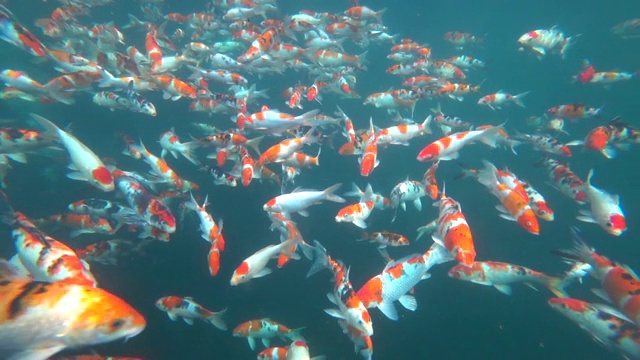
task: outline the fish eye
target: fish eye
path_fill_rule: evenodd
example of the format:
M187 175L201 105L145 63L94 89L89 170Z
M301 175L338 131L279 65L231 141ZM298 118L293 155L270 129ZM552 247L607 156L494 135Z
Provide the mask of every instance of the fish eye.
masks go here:
M109 324L109 325L112 330L117 330L122 327L125 323L125 321L121 319L117 319L113 321Z
M527 221L526 224L527 226L531 226L532 224L532 222L531 221Z
M611 227L614 225L610 222L607 222L606 225L607 227Z
M548 213L544 210L540 210L540 214L544 215L544 214Z

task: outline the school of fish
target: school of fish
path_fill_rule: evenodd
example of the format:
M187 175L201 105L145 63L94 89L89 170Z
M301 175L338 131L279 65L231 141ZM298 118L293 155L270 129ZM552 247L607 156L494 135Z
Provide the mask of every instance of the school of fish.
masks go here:
M0 358L14 360L67 359L128 359L91 354L91 346L134 338L146 329L148 315L135 310L122 290L101 287L108 268L153 255L151 249L197 233L208 252L192 254L191 260L206 268L210 277L228 276L219 294L241 290L257 299L289 295L252 293L249 282L284 282L291 262L307 262L308 276L319 273L332 281L325 289L307 288L306 296L328 297L327 309L306 306L307 311L324 312L338 324L333 329L354 347L344 358L374 359L374 342L385 344L375 358L395 358L380 326L398 320L402 332L402 318L426 316L417 309L428 306L415 290L424 280L468 282L492 287L511 296L513 284L547 288L548 306L579 326L601 345L627 359L640 359L640 280L630 267L615 261L589 244L629 237L630 216L624 210L625 201L606 185L609 175L597 169L601 161L617 161L640 144L640 130L602 105L559 100L546 108L528 109L526 102L545 95L508 83L509 90L483 88L484 78L500 70L480 58L492 34L482 36L453 30L440 35L458 55L440 58L442 50L392 32L383 21L394 9L372 9L352 0L340 12L286 11L273 0L216 0L199 3L199 12L182 13L160 0L137 0L137 14L128 14L128 23L95 23L95 14L118 10L123 0L61 0L44 3L52 9L49 18L29 19L11 13L16 0L0 7L0 49L33 64L0 69L0 101L30 109L0 128L0 220L13 241L13 252L0 255ZM284 325L253 309L242 309L243 319L226 314L235 304L213 311L202 305L213 301L166 288L162 297L148 301L161 313L195 327L186 329L175 323L165 329L196 332L195 320L227 333L248 341L247 358L302 360L327 358L314 345L314 324ZM639 71L597 71L585 54L573 54L575 43L590 40L579 34L568 36L558 25L510 35L512 52L531 61L573 63L575 71L562 81L607 92L617 82L635 82ZM574 221L563 228L574 247L556 250L545 261L570 264L565 273L547 273L497 259L476 233L478 207L496 217L491 225L518 238L512 241L544 241L559 213L552 208L572 208ZM67 169L68 186L81 189L65 211L32 218L11 201L23 191L19 179L34 157L53 158L49 165ZM167 125L163 132L130 133L125 126L102 139L120 139L104 149L66 125L80 121L47 109L90 106L97 115L112 111L133 122ZM245 245L231 235L234 224L223 223L224 213L262 211L261 219L244 219L252 226L268 221L263 238ZM359 254L335 257L343 242L353 240L380 253L369 261L368 281L351 283L350 264ZM344 239L323 238L322 244L304 230L316 219L314 204L335 214L322 227L336 227ZM221 203L219 193L254 188L269 199L262 205ZM640 37L640 19L620 19L605 35L631 42ZM395 79L396 87L360 96L358 79L373 76ZM473 103L490 124L445 113L463 101ZM600 303L572 297L573 288L589 275ZM423 220L402 234L391 231L397 221L406 223L415 210ZM339 170L321 158L350 157L354 172ZM395 186L385 189L371 186L384 175L399 179ZM575 173L569 166L575 158L590 164L588 173ZM207 182L187 180L189 172L207 171ZM430 275L433 267L446 267L449 278ZM189 119L172 117L172 108L190 112ZM381 63L390 64L383 75L368 70ZM419 169L423 177L411 180L409 169ZM316 190L305 183L311 179L324 186ZM525 120L505 118L504 110ZM577 124L590 127L581 137ZM245 257L234 265L224 258ZM407 170L392 175L386 168ZM28 74L22 67L40 70ZM65 357L68 352L88 354ZM549 182L538 181L541 172Z

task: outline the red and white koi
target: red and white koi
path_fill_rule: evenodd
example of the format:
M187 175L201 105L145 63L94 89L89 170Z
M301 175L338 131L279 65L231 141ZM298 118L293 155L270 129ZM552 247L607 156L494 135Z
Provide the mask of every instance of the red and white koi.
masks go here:
M418 254L410 255L401 259L389 262L381 273L368 280L357 292L357 296L361 299L366 308L370 308L377 307L385 316L391 320L397 321L399 317L393 302L398 301L404 308L414 312L417 308L417 302L415 298L408 294L421 280L428 279L431 275L427 272L434 266L452 260L446 249L439 245L434 243L424 254Z
M470 266L474 263L476 254L472 234L470 228L462 211L460 203L449 197L447 197L443 188L440 200L433 205L439 207L439 215L437 221L437 226L435 230L432 234L433 241L446 249L453 258L461 265Z
M155 301L155 306L162 311L166 312L169 318L174 321L181 317L188 325L193 325L193 320L199 319L212 325L221 330L227 330L227 326L222 318L227 309L217 312L209 310L197 303L190 297L166 296Z
M235 269L230 281L231 286L235 286L247 282L255 278L260 278L271 274L272 270L266 267L270 259L275 258L284 253L285 254L294 259L299 259L299 255L289 252L290 248L301 241L301 238L293 238L276 245L269 245L259 250L255 253L247 258Z
M564 298L568 296L564 291L565 282L560 278L555 278L534 270L521 266L507 263L488 261L476 261L471 266L457 265L450 269L448 273L450 277L461 280L487 286L492 286L505 295L511 295L512 291L510 284L523 282L532 287L531 283L541 284L547 287L555 296Z
M367 227L365 220L370 216L375 206L375 203L373 199L373 191L370 184L368 184L364 194L361 197L358 203L348 205L339 210L339 211L335 218L336 222L350 222L363 229Z
M265 106L261 112L255 113L248 116L244 119L244 126L249 129L275 132L279 132L305 125L308 126L313 126L314 124L315 117L320 111L316 109L298 116L295 116L280 112L276 110L270 110Z
M574 262L580 262L590 264L592 268L587 268L587 272L596 279L600 281L602 289L593 290L599 297L610 302L637 325L640 324L640 280L633 270L628 266L617 263L604 256L600 255L592 248L585 243L575 228L572 228L572 235L574 242L574 247L569 250L562 250L555 252L567 260Z
M530 93L530 91L524 92L516 95L512 95L504 92L501 90L496 93L484 96L478 100L478 104L487 106L493 110L500 109L503 105L512 103L524 108L525 106L522 100L523 97Z
M499 216L507 220L516 221L520 226L531 234L538 235L540 230L538 221L535 214L529 205L528 199L524 197L521 193L500 182L497 176L497 168L491 163L487 161L483 161L485 167L479 172L477 180L486 187L494 196L500 200L501 204L496 206L500 213Z
M435 141L428 145L420 151L417 157L418 161L427 162L425 161L452 160L459 158L459 151L466 145L479 141L491 147L495 147L498 140L501 136L502 125L499 126L486 128L482 130L474 130L455 133L447 136Z
M396 145L403 145L408 146L411 139L431 133L430 125L432 118L431 114L420 124L403 124L383 129L375 135L377 145L381 145L384 146L389 144Z
M422 181L425 187L425 192L434 200L438 199L439 190L437 181L436 176L436 172L439 166L440 161L438 160L431 165L424 174Z
M95 153L74 136L62 130L50 121L36 114L30 114L34 119L49 132L57 135L69 155L71 162L69 166L73 171L66 176L75 180L86 181L95 187L103 191L114 191L114 180L110 172Z
M536 150L555 155L565 156L569 157L572 156L572 152L569 146L576 145L573 142L565 144L560 143L558 139L549 136L543 135L536 135L524 134L520 133L515 138L523 140L534 146Z
M303 137L286 139L275 145L274 145L261 154L258 160L261 164L278 163L282 162L301 149L304 145L316 143L318 140L315 134L315 129L311 128Z
M565 37L565 35L556 25L549 29L539 29L528 32L519 37L518 42L520 46L519 51L524 51L525 48L533 52L540 59L548 53L546 52L554 52L559 54L563 60L568 49L573 43L573 37Z
M555 310L575 323L583 330L589 334L594 340L608 349L612 349L623 357L631 359L640 357L640 328L617 310L606 305L588 303L581 300L569 298L550 298L547 303Z
M0 39L1 39L23 50L34 56L42 57L48 55L48 49L41 43L39 39L15 19L14 15L5 7L0 5Z
M349 280L349 271L341 261L336 261L327 254L326 250L318 241L314 241L313 252L314 262L307 275L308 277L325 268L331 270L334 276L334 286L333 293L328 294L329 300L339 308L335 309L325 309L324 311L329 315L338 319L344 320L367 336L371 336L374 332L371 317L366 307L354 290Z
M527 196L531 209L533 210L537 217L546 221L554 221L554 214L553 210L549 207L544 197L534 188L527 182L521 181L521 183Z
M620 236L627 228L625 217L623 211L620 206L619 196L610 194L603 190L597 188L591 185L591 179L593 175L593 169L590 169L587 180L581 187L585 195L585 200L590 204L590 210L581 209L580 214L576 218L581 221L595 223L608 233L615 236Z
M161 156L164 159L167 153L170 153L173 157L177 159L179 154L183 156L188 160L195 165L199 165L200 163L193 153L194 150L198 148L201 144L197 141L193 141L184 143L180 142L178 137L172 128L171 130L166 132L161 135L159 142L161 147L162 147Z

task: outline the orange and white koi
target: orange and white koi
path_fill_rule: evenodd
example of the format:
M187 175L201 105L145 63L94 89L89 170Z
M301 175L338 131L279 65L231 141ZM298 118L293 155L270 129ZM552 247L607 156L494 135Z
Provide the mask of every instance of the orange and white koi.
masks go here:
M456 48L460 49L468 45L479 45L483 43L484 39L473 35L469 33L456 31L446 32L443 36L445 40L453 44Z
M335 218L336 222L350 222L363 229L367 227L366 220L370 215L375 205L373 198L373 191L370 184L368 184L364 194L361 197L358 203L348 205L339 210Z
M209 269L212 276L217 275L219 268L219 252L225 250L225 241L222 234L223 224L222 220L219 220L217 224L206 210L208 195L206 196L202 206L199 205L193 196L193 194L190 194L190 201L186 203L186 207L196 212L200 220L200 224L199 228L201 232L201 237L213 245L215 245L216 250L211 250L214 252L218 251L218 254L214 254L212 258L210 255Z
M373 355L373 343L371 337L366 335L351 325L345 320L339 319L338 323L343 330L343 331L350 339L354 344L354 351L361 356L364 360L371 360Z
M438 202L433 204L439 208L439 213L436 230L432 235L434 242L445 248L454 259L460 264L466 266L472 266L475 260L476 253L471 230L462 211L460 203L447 196L443 187L442 193Z
M595 223L599 225L604 230L610 234L616 236L620 236L627 228L625 217L623 211L620 206L620 201L618 195L613 195L603 190L594 187L591 183L591 179L593 175L593 168L589 172L586 182L580 187L583 191L590 206L590 210L581 209L577 219L581 221Z
M399 318L394 302L398 300L404 308L414 312L417 308L417 302L415 298L408 294L420 281L430 277L429 270L434 266L452 260L448 252L441 246L435 243L424 254L416 254L410 255L401 259L389 262L381 273L368 280L357 292L357 296L361 299L366 308L370 308L377 307L385 316L391 320L397 321Z
M263 164L276 163L282 162L291 156L305 145L317 142L317 138L315 135L315 129L311 128L303 137L297 138L286 139L275 145L274 145L261 154L261 155L257 161Z
M375 135L372 118L370 118L370 124L369 137L364 145L364 150L361 156L358 160L360 165L360 171L361 175L366 177L370 175L373 171L379 164L379 160L377 158L378 149L377 144L377 139Z
M240 63L248 63L254 60L259 58L263 55L267 53L275 44L279 42L279 37L281 30L275 27L271 27L267 29L255 39L245 53L241 54L236 60Z
M137 145L132 145L132 148L141 154L143 159L151 168L151 172L155 175L163 179L171 185L175 190L184 191L192 190L194 184L183 179L172 169L169 166L163 159L156 156L146 149L141 140Z
M20 23L16 19L12 13L4 6L0 5L0 39L1 39L23 50L34 56L42 57L48 55L48 49L42 44L38 38L34 35Z
M195 165L199 165L200 163L193 153L193 151L201 145L201 143L194 141L183 143L182 144L172 128L171 130L166 132L161 135L159 142L162 148L161 154L161 158L165 158L166 154L169 153L175 158L177 159L179 154L183 156L188 160Z
M34 119L49 132L57 135L69 155L71 162L70 167L76 171L67 174L67 177L75 180L86 181L95 187L103 191L114 191L114 180L110 172L95 153L74 136L62 130L50 121L36 114L30 114Z
M439 166L440 161L438 160L431 165L424 174L422 181L425 187L425 192L434 200L438 199L439 190L437 181L436 176L436 172Z
M193 320L198 319L209 323L221 330L227 330L227 326L222 318L227 309L217 312L209 310L197 303L190 297L166 296L156 300L155 304L157 308L167 313L168 317L175 322L178 318L182 318L188 325L193 325Z
M552 277L542 273L522 266L502 262L484 261L476 261L471 266L461 265L457 265L450 269L448 273L450 277L461 280L487 286L492 286L505 295L511 295L512 291L510 284L523 282L529 285L532 283L540 284L545 286L558 297L564 298L568 297L564 290L566 283L560 278Z
M640 324L640 280L633 270L629 267L611 260L604 256L598 254L595 250L585 243L575 228L572 228L572 235L574 242L574 247L569 250L561 250L556 252L565 259L574 262L580 262L590 264L591 268L586 271L601 283L602 289L598 289L594 291L598 296L610 302L637 325Z
M420 151L417 157L418 161L427 162L425 161L452 160L459 158L459 151L466 145L479 141L491 147L496 147L496 143L501 136L502 125L499 126L486 128L482 130L474 130L455 133L435 141L428 145Z
M34 220L34 223L38 224L39 226L53 224L57 224L65 227L71 229L69 236L73 238L82 234L100 234L113 235L120 228L119 224L115 224L111 219L90 214L74 213L65 213Z
M20 359L43 360L65 349L96 345L134 337L144 330L146 323L144 317L122 299L104 290L84 285L62 282L48 283L33 281L3 279L0 283L0 308L4 309L0 314L0 357L8 359ZM69 305L73 305L73 312L69 311Z
M327 314L338 319L344 320L367 336L373 335L373 324L369 312L354 290L349 280L349 271L341 261L337 261L327 254L326 249L316 240L313 247L314 262L307 275L308 277L325 268L331 270L334 276L334 291L328 295L329 300L339 308L335 309L324 309Z
M568 49L573 43L573 37L565 37L565 34L554 25L551 29L539 29L528 32L519 37L518 42L520 46L519 51L524 51L525 48L533 52L540 59L548 53L546 52L554 52L559 54L563 60Z
M549 136L543 135L536 135L524 134L520 133L515 137L519 139L524 140L534 146L536 150L544 152L555 155L567 156L568 157L572 156L572 152L569 146L576 145L574 142L572 142L565 144L560 143L558 139Z
M157 75L152 77L151 76L151 81L156 84L159 88L163 90L163 99L167 100L168 99L175 101L183 97L191 99L196 99L196 91L194 87L172 76L168 75Z
M557 117L568 120L573 120L584 119L599 116L603 107L597 108L580 104L563 104L565 105L560 105L549 108L546 113L552 116Z
M120 170L115 169L113 173L116 186L119 192L124 195L130 207L135 210L138 215L154 228L160 230L165 233L173 233L176 229L176 220L169 208L157 198L151 195L141 184L136 178Z
M234 337L244 337L246 338L251 349L255 350L255 338L261 339L261 340L266 349L269 347L271 338L278 337L284 340L295 341L304 339L300 332L305 328L291 329L284 325L267 318L262 319L251 320L238 325L232 332Z
M595 150L599 152L609 159L613 158L617 156L617 150L628 150L631 144L635 144L640 143L640 130L630 126L623 122L620 117L615 117L608 125L596 127L588 133L584 141L582 142L587 149Z
M510 221L516 221L520 226L531 234L538 235L540 230L538 221L535 214L529 205L528 200L523 197L520 192L513 190L506 185L500 182L496 174L498 170L492 163L482 160L485 166L478 175L477 180L486 187L496 197L500 200L501 204L495 207L500 211L499 216Z
M376 209L383 210L391 207L392 203L390 199L384 196L379 193L372 193L371 197L374 202L374 208ZM352 183L352 191L345 193L345 196L362 197L366 193L360 189L355 183Z
M432 119L431 114L420 124L403 124L383 129L375 135L377 145L381 145L383 146L388 144L399 145L409 145L409 141L414 138L427 134L431 134L430 124Z
M241 169L241 177L243 186L249 186L250 183L254 176L254 161L247 150L244 146L240 147L241 161L242 168Z
M259 250L255 253L247 258L235 269L230 281L231 286L235 286L247 282L255 278L260 278L271 274L272 270L266 267L270 259L277 257L283 253L294 259L299 259L299 255L289 252L289 249L295 244L300 242L301 238L293 238L276 245L269 245Z
M555 310L575 323L583 330L589 334L594 340L608 349L612 349L623 357L631 359L640 357L640 328L617 310L606 305L588 303L581 300L569 298L550 298L547 303Z
M534 212L538 218L548 221L554 221L554 214L553 210L549 207L544 197L534 188L528 182L520 181L527 195L530 207Z
M493 110L500 109L503 105L512 103L524 108L525 106L522 100L523 97L530 93L530 91L524 92L516 95L512 95L504 92L501 90L496 93L484 96L478 100L477 104L487 106Z
M150 241L142 241L135 244L130 240L113 239L92 244L76 249L76 253L81 260L92 263L99 263L103 265L118 265L120 259L132 256L136 254L141 255L143 254L143 249Z

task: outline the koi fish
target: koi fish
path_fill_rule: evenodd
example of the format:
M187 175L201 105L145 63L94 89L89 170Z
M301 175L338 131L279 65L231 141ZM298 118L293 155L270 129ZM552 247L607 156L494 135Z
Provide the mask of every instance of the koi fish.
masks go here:
M602 288L593 290L594 293L601 298L611 303L637 325L640 324L640 286L640 280L632 269L625 265L617 263L599 254L584 241L576 228L572 228L572 236L574 244L573 248L568 250L560 250L555 253L572 262L580 262L588 264L592 266L586 270L591 276L600 281Z
M564 298L568 297L564 290L565 283L562 279L549 276L537 271L521 266L507 263L488 261L476 261L471 266L461 265L457 265L450 269L448 273L450 277L461 280L487 286L492 286L505 295L511 295L512 291L510 285L513 283L523 282L532 287L531 283L541 284L546 286L558 297Z
M285 214L287 216L292 213L297 213L303 216L307 216L309 215L306 209L310 206L326 200L339 203L343 203L347 200L339 196L334 194L339 188L343 184L339 183L332 186L322 191L296 189L292 193L280 195L269 200L263 207L264 211L271 212L277 212Z
M424 162L428 161L447 160L453 160L459 158L459 151L466 145L479 141L491 147L496 147L496 143L501 135L502 125L499 126L486 128L482 130L474 130L455 133L435 141L428 145L420 151L417 157L418 161Z
M493 110L497 109L501 109L503 105L512 103L524 108L525 106L522 100L523 97L530 93L530 91L524 92L516 95L512 95L504 92L501 90L496 93L485 96L479 99L477 103L480 105L485 105Z
M40 41L40 40L21 24L16 20L14 15L4 6L0 5L0 39L1 39L23 50L34 56L42 57L47 56L48 50Z
M382 273L368 280L356 293L359 299L361 299L366 308L370 308L377 307L385 316L391 320L397 321L399 317L396 309L394 305L394 301L399 301L402 306L408 310L413 311L417 310L417 302L415 298L408 294L421 280L429 278L430 274L427 272L434 266L452 260L446 249L435 243L423 254L414 254L395 261L390 261L385 267Z
M528 202L518 191L513 190L506 185L500 182L496 174L498 169L490 162L483 160L484 167L480 172L477 179L480 183L487 187L492 194L500 200L501 204L496 206L500 213L499 217L512 221L516 221L522 228L535 235L539 235L539 224L535 215Z
M460 203L451 198L446 196L444 187L440 199L440 200L433 205L439 207L439 213L436 230L432 235L433 241L446 249L453 258L460 264L467 266L472 266L475 260L476 254L472 234L470 228L462 211Z
M569 298L550 298L547 303L555 310L575 323L586 332L598 343L621 354L625 358L640 358L640 328L617 310L607 305L589 303L581 300Z
M612 195L591 185L591 179L593 175L593 169L590 169L587 180L581 187L582 192L583 191L590 206L590 210L581 209L580 214L576 218L581 221L587 222L596 223L604 230L610 234L615 236L619 236L627 229L626 222L623 211L620 207L620 201L618 195Z
M210 323L220 330L227 330L227 326L222 318L226 311L226 309L218 312L214 312L207 309L197 303L190 297L167 296L159 299L155 302L155 306L162 311L166 312L170 319L174 321L181 317L188 325L193 325L193 320L198 319Z
M0 306L3 310L0 314L0 357L7 359L19 359L44 360L65 349L96 345L134 337L144 330L146 323L144 317L122 299L104 290L84 285L63 282L47 283L34 281L6 280L0 281ZM69 304L74 304L73 311L69 312Z
M234 271L230 283L233 286L250 281L251 279L263 277L270 274L272 270L266 267L269 260L283 253L294 259L299 259L299 255L288 252L290 248L302 240L299 238L294 238L285 241L277 245L269 245L264 248L259 250L255 253L243 261Z
M324 309L325 313L338 319L344 320L367 336L373 335L373 326L369 312L354 290L349 280L349 271L342 262L335 260L327 254L326 250L317 240L314 241L313 252L314 262L307 275L308 277L325 268L331 270L334 276L334 291L328 295L329 300L339 309Z
M173 127L171 130L166 132L161 135L159 142L162 148L161 154L161 158L165 158L166 154L169 153L175 158L177 159L178 155L182 155L188 160L195 165L200 165L200 163L193 153L194 150L198 148L201 144L197 141L193 141L184 143L181 142L175 133Z
M75 180L86 181L95 187L106 192L115 190L114 181L111 173L96 154L74 136L62 130L50 121L36 114L30 114L36 121L48 131L57 135L69 155L71 162L69 166L73 171L66 176Z
M238 325L232 332L234 337L246 337L252 351L255 349L255 338L261 339L261 340L266 349L269 347L271 338L278 337L284 340L295 341L304 339L300 332L305 328L291 329L282 324L276 322L268 318L262 318L264 319L251 320Z
M568 49L573 43L573 37L566 37L564 33L556 26L549 29L539 29L528 32L519 37L518 42L520 46L519 51L524 51L525 48L533 52L540 59L548 53L546 52L556 52L564 59L565 56Z

